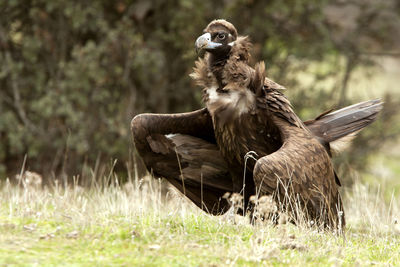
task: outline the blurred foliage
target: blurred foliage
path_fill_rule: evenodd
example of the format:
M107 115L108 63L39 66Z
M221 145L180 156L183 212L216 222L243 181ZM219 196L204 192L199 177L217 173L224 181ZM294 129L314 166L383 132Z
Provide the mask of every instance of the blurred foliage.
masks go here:
M120 0L113 1L7 0L0 3L0 175L18 173L26 154L27 158L26 168L47 174L67 173L71 175L79 173L84 165L116 158L121 166L129 159L130 146L129 122L135 114L145 112L181 112L199 108L201 91L193 85L188 76L196 58L192 43L211 19L223 17L233 22L241 33L251 36L254 42L253 61L266 60L269 76L290 89L287 93L298 112L307 118L335 105L343 106L355 101L347 98L348 83L354 70L361 66L373 66L372 56L379 54L392 55L400 42L400 3L394 0L359 0L347 1L293 0L285 1L227 0L218 2L209 0L137 1ZM379 148L384 141L397 136L399 127L393 128L398 101L388 96L387 110L377 123L358 138L346 161L363 162L364 152ZM308 77L303 75L307 69Z

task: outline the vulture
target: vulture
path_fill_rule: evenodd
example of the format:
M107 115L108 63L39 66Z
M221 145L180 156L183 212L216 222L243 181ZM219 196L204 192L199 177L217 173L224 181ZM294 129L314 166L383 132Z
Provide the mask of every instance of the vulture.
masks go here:
M223 197L227 193L240 193L244 198L243 209L251 208L249 197L269 195L274 199L280 209L296 217L300 210L307 220L331 229L342 229L345 225L345 218L341 197L338 190L340 183L332 165L331 158L334 144L348 139L375 120L382 107L381 100L372 100L356 104L333 112L329 111L322 114L315 119L303 122L294 112L289 101L282 92L283 87L265 76L265 66L263 62L256 64L253 69L249 64L251 43L248 37L238 35L236 28L226 20L218 19L209 23L204 32L195 42L195 47L198 52L204 52L204 57L199 57L191 75L197 85L202 86L205 108L191 112L176 114L141 114L134 117L131 123L131 129L136 149L148 169L157 177L164 177L202 210L215 215L222 214L229 209L230 203Z

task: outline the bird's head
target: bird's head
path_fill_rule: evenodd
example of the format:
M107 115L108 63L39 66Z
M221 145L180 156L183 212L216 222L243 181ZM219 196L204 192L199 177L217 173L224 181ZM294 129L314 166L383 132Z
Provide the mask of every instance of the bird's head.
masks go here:
M230 51L234 43L237 38L237 31L235 27L230 23L222 19L214 20L204 29L204 34L197 38L195 45L195 47L198 54L202 51L206 51L212 54L222 56L227 55Z

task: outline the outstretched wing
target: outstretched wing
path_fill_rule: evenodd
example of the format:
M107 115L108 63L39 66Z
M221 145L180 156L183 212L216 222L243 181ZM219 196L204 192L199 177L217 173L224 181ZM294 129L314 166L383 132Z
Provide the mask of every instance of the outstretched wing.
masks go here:
M228 203L221 197L227 192L232 192L232 179L228 171L227 165L215 143L214 133L210 116L206 108L193 112L177 114L144 114L136 116L132 121L131 126L135 145L137 150L149 171L152 171L154 175L165 178L198 206L209 213L218 214L225 212L228 208Z
M272 194L276 196L276 200L288 210L296 217L299 211L305 212L307 219L320 221L326 226L333 227L337 227L344 224L344 217L341 217L342 211L342 206L338 188L335 182L335 177L333 168L329 156L322 145L309 133L303 129L289 125L286 121L278 117L275 120L282 133L284 143L279 150L258 160L255 166L253 174L255 184L261 194Z
M264 95L258 98L258 107L267 111L274 123L279 129L282 141L282 146L275 152L259 159L254 167L253 176L255 184L261 194L271 194L275 195L277 200L295 215L297 212L296 207L305 210L308 219L319 220L327 226L336 227L340 224L344 225L344 218L340 217L342 210L340 197L335 179L335 174L328 154L324 147L306 127L294 112L287 98L277 90L264 88Z

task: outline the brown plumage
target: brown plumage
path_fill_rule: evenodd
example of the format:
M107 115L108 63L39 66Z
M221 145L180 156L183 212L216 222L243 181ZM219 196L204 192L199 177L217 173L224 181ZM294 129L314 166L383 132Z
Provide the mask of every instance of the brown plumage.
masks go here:
M142 114L132 119L132 130L136 147L148 168L153 170L155 174L166 178L198 206L211 213L216 214L226 211L229 205L222 197L225 192L244 192L246 205L250 196L257 193L273 195L281 209L295 212L294 206L303 210L309 220L318 221L331 228L338 228L345 225L341 199L338 190L338 180L334 172L330 158L330 143L361 129L374 121L382 103L371 101L332 113L323 114L314 120L303 123L293 111L289 101L280 91L283 87L265 77L265 68L264 63L257 64L254 69L248 65L250 45L249 38L239 36L233 25L223 20L215 20L206 27L205 32L196 42L197 49L208 51L204 58L197 61L195 69L191 76L203 89L203 99L207 108L195 112L169 115L151 114Z
M197 64L193 77L199 85L204 86L205 103L212 117L217 144L230 169L234 191L240 191L243 186L243 175L240 170L246 168L244 193L245 201L259 190L261 194L267 194L274 195L277 202L282 203L281 207L286 210L292 207L300 206L310 219L321 221L326 225L336 228L340 223L344 224L343 210L333 168L328 154L323 146L304 125L293 111L288 100L277 89L264 87L265 75L264 63L258 63L254 69L248 65L250 43L247 37L233 37L228 44L220 41L227 37L220 38L221 33L234 36L231 23L221 20L217 20L210 23L205 30L207 39L211 35L211 42L223 43L209 50L206 59ZM251 160L246 163L246 156L249 151L253 151L257 161ZM217 51L226 46L222 52Z

